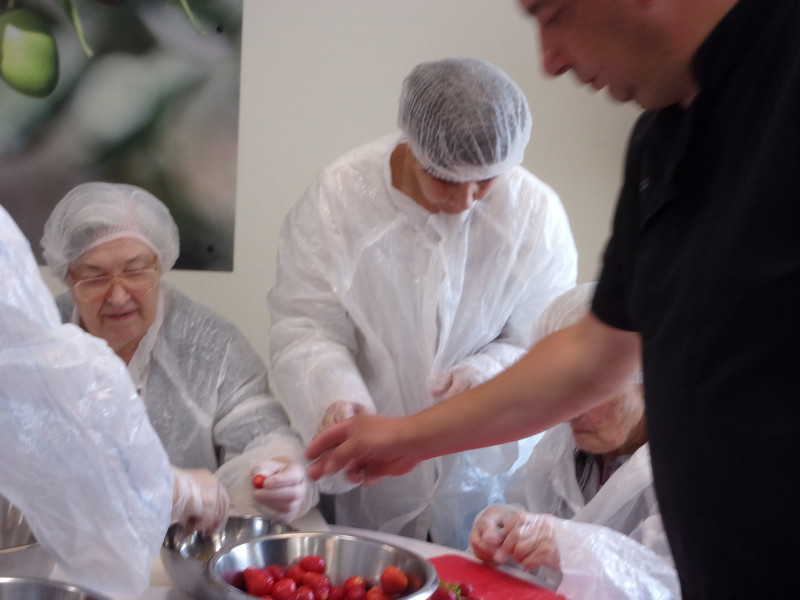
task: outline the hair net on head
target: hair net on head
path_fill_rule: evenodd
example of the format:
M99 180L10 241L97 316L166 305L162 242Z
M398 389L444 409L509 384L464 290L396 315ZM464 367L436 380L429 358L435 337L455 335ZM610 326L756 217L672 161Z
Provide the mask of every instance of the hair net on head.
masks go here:
M179 255L179 236L177 227L167 207L152 194L141 188L131 185L100 182L82 183L71 190L56 206L46 223L41 243L44 257L52 273L61 280L65 279L70 264L90 249L102 243L125 237L134 237L147 245L156 253L162 272L171 269Z
M484 61L471 58L449 58L417 65L403 82L398 115L398 126L406 134L410 148L422 167L441 179L455 182L478 181L493 178L521 163L530 136L531 118L526 98L518 85L499 69Z
M574 324L584 316L589 311L597 282L591 282L578 285L557 297L543 312L535 328L535 336L537 340Z

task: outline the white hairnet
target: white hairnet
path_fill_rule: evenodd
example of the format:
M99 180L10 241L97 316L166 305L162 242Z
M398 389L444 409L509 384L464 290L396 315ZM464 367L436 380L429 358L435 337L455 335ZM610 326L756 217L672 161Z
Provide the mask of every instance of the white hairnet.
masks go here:
M493 178L521 163L530 134L531 118L526 98L518 85L499 69L484 61L471 58L450 58L417 65L403 82L397 124L407 137L410 148L422 167L441 179L455 182L478 181Z
M125 237L137 238L151 248L157 255L160 267L165 272L172 268L179 255L179 236L177 227L167 207L158 199L146 190L132 185L101 182L82 183L74 188L59 202L46 222L41 242L44 257L52 273L60 280L64 280L70 264L90 249L102 243Z
M589 311L597 282L591 282L578 285L560 295L545 309L536 325L535 339L540 339L557 331L573 325Z

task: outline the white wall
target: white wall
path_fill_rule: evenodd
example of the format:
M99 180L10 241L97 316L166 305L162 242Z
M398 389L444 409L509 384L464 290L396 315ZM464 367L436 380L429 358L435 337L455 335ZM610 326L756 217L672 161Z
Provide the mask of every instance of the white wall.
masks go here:
M402 79L416 63L448 56L476 56L490 61L511 75L527 93L533 116L533 133L524 164L558 191L567 210L579 250L579 282L593 280L608 231L622 167L622 156L630 127L638 112L634 106L622 106L577 85L571 76L552 81L542 74L536 24L523 14L514 0L244 0L244 20L234 272L230 273L172 272L166 277L196 299L218 310L242 328L262 356L266 357L268 320L265 297L274 280L277 231L285 214L322 167L348 149L395 129L397 100ZM64 288L48 280L55 292Z

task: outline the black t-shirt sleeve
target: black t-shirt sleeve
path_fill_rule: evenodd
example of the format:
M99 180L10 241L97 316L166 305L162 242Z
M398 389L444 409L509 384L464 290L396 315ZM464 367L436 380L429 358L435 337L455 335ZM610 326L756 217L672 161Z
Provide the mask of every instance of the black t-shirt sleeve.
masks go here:
M641 185L647 185L647 181L640 181L640 170L639 165L642 148L639 141L646 126L646 119L640 119L633 131L627 153L623 187L620 193L613 222L612 233L604 251L602 268L592 303L592 311L601 321L615 328L626 330L635 330L629 310L637 238L640 219L638 212L637 199Z

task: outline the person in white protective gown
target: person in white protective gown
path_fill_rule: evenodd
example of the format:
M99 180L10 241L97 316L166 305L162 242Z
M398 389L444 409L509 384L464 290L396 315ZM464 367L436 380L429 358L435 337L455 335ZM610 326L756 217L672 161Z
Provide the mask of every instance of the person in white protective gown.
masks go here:
M633 374L623 393L546 432L533 451L528 463L514 474L506 492L506 504L495 504L484 509L475 520L470 545L476 556L489 563L518 562L531 571L543 566L563 577L558 591L572 600L628 599L632 600L680 598L679 585L656 499L645 426L643 389L640 372ZM589 311L595 282L578 286L558 297L543 314L537 326L537 340L573 324Z
M149 192L133 185L92 182L76 186L59 202L46 223L42 242L44 257L53 274L66 283L70 290L56 298L63 320L77 324L107 342L125 362L146 405L148 414L173 464L223 484L229 494L232 514L259 514L280 521L291 521L308 511L318 500L316 485L306 476L306 463L299 435L290 428L287 413L270 392L266 367L242 333L234 325L210 309L194 301L161 279L161 275L171 269L179 253L178 229L166 206ZM265 477L261 488L253 486L256 475Z
M68 581L107 592L139 593L149 585L150 567L159 551L170 521L194 522L200 527L213 527L226 517L227 497L196 474L172 468L123 362L103 342L72 325L61 324L54 299L41 277L29 244L7 212L0 206L0 414L0 493L22 511L35 536L52 554Z
M567 217L557 193L520 165L530 135L531 117L523 92L506 74L487 62L469 58L450 58L417 65L403 83L398 117L399 131L353 150L326 168L290 211L280 231L276 283L269 293L271 370L275 391L282 397L295 427L308 442L318 431L363 411L388 415L409 415L488 379L514 363L529 347L533 322L552 299L575 284L577 256ZM322 491L334 494L335 523L419 538L465 549L475 514L488 503L502 499L507 477L526 460L536 439L431 459L404 476L357 487L340 477L320 481Z

